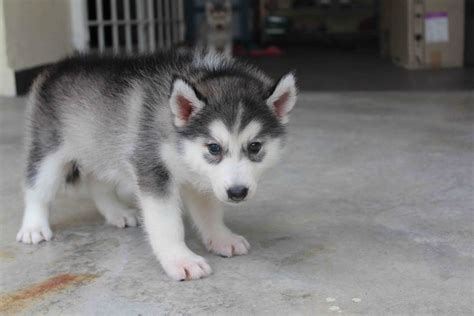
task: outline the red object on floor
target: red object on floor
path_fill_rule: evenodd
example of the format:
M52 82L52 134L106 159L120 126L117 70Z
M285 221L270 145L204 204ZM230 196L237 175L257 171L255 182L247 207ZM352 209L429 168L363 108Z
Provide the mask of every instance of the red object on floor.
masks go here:
M255 57L274 57L281 56L283 53L283 51L279 48L276 46L270 46L264 49L255 49L250 51L249 54L250 56Z

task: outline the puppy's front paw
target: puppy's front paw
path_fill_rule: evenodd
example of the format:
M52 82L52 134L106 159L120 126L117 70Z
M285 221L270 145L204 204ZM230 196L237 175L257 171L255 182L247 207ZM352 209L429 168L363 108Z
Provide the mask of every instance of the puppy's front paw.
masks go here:
M243 236L237 235L231 232L227 232L210 238L206 241L206 246L208 250L216 254L226 257L231 257L237 255L243 255L247 254L250 248L250 244L248 242Z
M21 228L16 237L17 242L22 242L28 244L37 244L44 240L45 241L49 241L54 236L48 224L44 224L32 225L24 224Z
M171 256L167 256L161 259L161 264L166 273L173 279L179 281L190 280L194 280L202 278L209 276L212 272L211 268L203 257L196 255L190 251L182 254L176 254Z

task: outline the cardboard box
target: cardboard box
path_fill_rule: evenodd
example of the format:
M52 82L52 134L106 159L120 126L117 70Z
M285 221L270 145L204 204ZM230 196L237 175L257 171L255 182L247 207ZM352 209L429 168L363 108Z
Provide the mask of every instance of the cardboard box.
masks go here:
M466 15L465 40L465 58L464 56L466 66L474 66L474 1L470 0L471 1L466 1L465 6Z
M464 45L464 0L398 0L391 1L390 54L393 61L397 64L409 69L463 67Z

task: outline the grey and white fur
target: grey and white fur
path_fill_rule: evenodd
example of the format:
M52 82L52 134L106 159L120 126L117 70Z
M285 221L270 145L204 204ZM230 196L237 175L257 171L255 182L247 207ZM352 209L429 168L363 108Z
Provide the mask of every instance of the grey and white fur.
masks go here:
M198 279L210 275L212 270L204 258L192 252L185 244L181 209L188 209L207 248L214 253L227 257L246 254L250 246L245 238L234 233L224 224L221 202L233 204L247 199L255 194L258 179L264 170L275 162L283 149L288 115L296 101L295 77L291 72L275 82L260 71L244 63L214 54L186 51L132 57L118 56L76 56L61 61L45 70L34 83L29 99L27 139L27 160L25 178L25 208L22 226L17 236L18 241L35 244L53 237L48 218L50 205L59 189L66 183L86 185L98 209L108 223L121 227L137 225L137 209L141 210L145 228L153 251L168 275L175 280Z

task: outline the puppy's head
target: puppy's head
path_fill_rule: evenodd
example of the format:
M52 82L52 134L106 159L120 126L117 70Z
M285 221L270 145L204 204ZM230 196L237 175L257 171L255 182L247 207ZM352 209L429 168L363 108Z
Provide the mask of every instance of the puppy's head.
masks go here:
M232 9L231 4L229 0L222 2L206 1L205 7L206 17L207 24L215 31L221 31L230 25L232 16Z
M295 105L297 94L294 75L291 73L284 76L273 86L266 85L256 79L222 74L208 77L193 84L189 83L182 79L175 79L172 84L171 95L169 101L173 115L174 123L179 135L179 147L187 167L200 177L199 186L204 189L212 190L218 199L224 202L237 203L252 197L257 190L257 182L263 171L275 163L284 145L285 128L290 112Z

